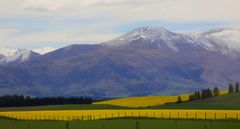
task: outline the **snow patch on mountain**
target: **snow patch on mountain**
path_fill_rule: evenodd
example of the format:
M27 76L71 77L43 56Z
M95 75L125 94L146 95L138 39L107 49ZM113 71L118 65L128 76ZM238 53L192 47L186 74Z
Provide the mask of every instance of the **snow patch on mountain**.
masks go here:
M29 60L32 55L38 55L30 50L26 49L22 49L6 48L0 48L0 64L2 65L14 62L17 63L19 63Z
M139 28L132 31L123 35L118 38L112 40L107 43L111 44L113 42L121 42L128 43L134 41L134 40L143 39L151 40L152 42L160 39L163 40L170 40L177 39L180 37L177 34L169 31L164 28L160 27L141 27L143 28Z
M179 34L174 32L171 32L164 28L160 27L143 27L134 30L121 36L120 37L109 41L102 44L109 46L118 46L125 45L134 41L141 40L145 40L145 42L153 43L157 43L157 46L161 47L163 44L167 46L174 51L178 52L178 47L176 46L176 42L184 40L188 42L190 42L187 36L183 34Z
M55 50L56 50L56 48L50 47L46 47L42 48L35 49L31 50L42 55L46 54Z
M17 50L18 49L6 48L0 48L0 54L4 56L8 56L6 57L10 56L14 55L14 54Z
M217 29L213 29L206 31L193 33L187 34L191 37L195 44L198 44L206 49L213 51L218 51L224 54L229 55L233 55L240 52L240 29L224 28L219 28Z
M147 43L147 42L152 43L159 43L156 45L160 47L163 45L167 46L171 49L177 52L179 50L179 46L182 46L187 44L209 50L210 51L216 51L226 55L236 56L240 51L240 29L224 28L211 29L206 31L193 32L189 33L179 33L168 31L167 29L160 27L143 27L134 30L121 36L118 38L109 41L102 44L109 46L117 46L126 45L134 41L141 40Z

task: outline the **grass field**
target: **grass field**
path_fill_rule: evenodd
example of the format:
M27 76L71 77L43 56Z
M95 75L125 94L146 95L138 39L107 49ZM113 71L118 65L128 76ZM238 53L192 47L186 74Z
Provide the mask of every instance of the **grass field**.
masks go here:
M209 109L216 110L214 109L229 110L240 110L240 93L234 93L232 94L226 94L218 96L205 99L188 102L186 102L178 104L175 103L162 105L158 106L151 107L149 108L158 109Z
M67 127L67 122L61 121L17 121L4 119L0 119L0 129L240 129L240 122L236 121L209 121L203 120L199 121L189 120L156 120L150 119L146 120L136 119L120 120L122 119L116 120L108 120L86 121L70 121L68 124L68 128Z
M39 106L22 107L14 107L0 108L0 112L7 111L37 111L41 110L39 111L50 110L99 110L106 109L104 110L119 109L137 109L135 108L125 107L121 106L109 105L103 104L93 105L89 104L87 105L55 105Z
M240 93L228 94L224 94L222 91L222 95L201 100L179 103L181 104L174 103L177 99L178 96L160 96L138 97L118 99L100 102L90 105L53 105L45 106L23 107L0 108L0 116L4 116L0 120L0 129L77 129L81 128L86 129L155 129L228 129L240 129L240 121L232 121L240 119L240 100ZM189 95L182 95L183 100L187 100ZM70 120L67 128L66 120ZM227 118L228 121L219 121ZM101 120L103 119L112 119L110 120ZM5 118L13 118L11 120ZM204 110L198 110L200 109L206 109ZM186 110L179 110L184 109ZM158 119L151 119L156 118Z
M116 101L114 100L99 102L97 104L87 105L53 105L43 106L23 107L16 107L0 108L0 112L7 111L28 111L49 110L111 110L118 109L125 110L132 109L136 110L149 109L195 109L226 110L240 110L240 93L236 93L232 94L225 94L218 96L196 101L186 102L178 104L175 103L165 104L157 106L149 106L150 105L155 105L158 101L163 102L161 101L163 97L159 96L153 97L140 97L132 98L120 99L121 101L126 100L126 104L129 103L134 103L136 104L143 103L148 106L146 107L132 107L120 106L104 104L100 104L100 103L117 102L121 102L118 100ZM177 98L177 96L174 97Z

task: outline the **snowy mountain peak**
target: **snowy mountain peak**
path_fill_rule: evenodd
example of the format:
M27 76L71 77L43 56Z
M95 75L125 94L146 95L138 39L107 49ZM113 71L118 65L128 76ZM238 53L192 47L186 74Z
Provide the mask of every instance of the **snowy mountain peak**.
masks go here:
M171 32L164 28L160 27L140 27L142 28L138 28L117 38L107 42L103 43L104 44L112 46L118 46L124 44L131 43L129 42L135 41L140 39L145 40L149 40L147 41L153 42L158 40L162 40L169 41L181 38L182 34L177 34L173 32Z
M15 62L13 63L20 63L28 60L33 57L38 56L38 54L30 50L26 49L20 49L8 48L2 47L4 48L0 48L0 65L2 65L11 63Z
M184 33L177 33L169 31L167 29L160 27L143 27L134 30L121 36L120 37L110 41L103 43L109 46L118 46L125 45L134 41L140 40L146 43L157 43L158 46L167 46L177 52L180 49L178 48L189 44L196 47L200 47L207 50L219 52L226 55L236 56L239 57L240 49L240 29L226 28L221 28L211 29L204 31L194 32L188 33L182 34ZM139 42L134 42L137 43Z
M120 37L120 40L129 39L136 39L140 38L147 39L156 39L160 38L165 39L170 37L174 35L175 34L169 31L164 28L160 27L141 27L143 28L139 28L132 31Z
M55 50L56 50L56 48L50 47L46 47L42 48L35 49L31 50L42 55L46 54Z
M155 33L153 34L158 33L172 33L166 29L162 27L141 27L139 28L138 28L128 33L129 34L133 33L138 34L142 33L146 34L153 33L151 34Z
M227 55L231 54L231 55L235 53L236 52L240 52L240 29L224 28L219 28L215 29L212 29L205 31L195 33L191 33L187 35L192 38L193 42L209 50L216 51L218 51L224 54L228 54Z
M1 48L0 46L0 55L7 56L5 57L12 56L17 50L18 49L13 49L5 47L3 47Z

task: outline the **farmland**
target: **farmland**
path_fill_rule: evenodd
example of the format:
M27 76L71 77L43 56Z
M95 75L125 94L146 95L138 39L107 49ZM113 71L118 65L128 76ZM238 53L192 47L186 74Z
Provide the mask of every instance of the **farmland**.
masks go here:
M76 104L72 105L54 105L38 106L21 107L14 107L0 108L0 112L3 111L1 112L10 111L37 111L54 110L101 110L106 109L104 110L117 109L125 109L123 110L132 109L139 109L137 108L126 107L120 106L111 105L101 104L95 105L89 104L85 104L83 105L79 104Z
M64 110L62 110L57 111L27 111L5 112L0 112L0 116L7 118L9 118L19 120L97 120L106 119L127 118L145 118L166 119L185 119L216 120L239 120L240 118L240 111L238 110L67 110L69 111Z
M66 128L66 121L68 121L70 129L80 128L89 129L118 129L123 128L130 129L136 128L136 122L144 129L149 127L159 129L169 128L184 129L189 129L194 126L195 129L202 129L206 126L209 128L224 129L227 127L231 127L231 129L238 129L240 126L239 122L240 118L240 103L235 100L240 100L240 93L234 93L232 94L223 94L219 96L199 100L180 103L175 103L177 96L160 96L138 97L120 99L98 102L91 105L54 105L44 106L22 107L0 108L0 116L2 117L0 120L1 125L0 129L25 129L29 128L34 129L57 129ZM183 100L187 100L187 95L181 95ZM176 120L177 122L177 128L176 125ZM109 105L111 103L114 105Z
M173 103L177 101L178 96L145 96L141 97L136 97L122 98L118 99L110 100L99 102L93 103L96 104L103 104L119 106L134 107L143 107L156 106L163 105L167 103ZM181 100L185 101L189 100L189 94L181 94L183 95L178 95L183 99ZM221 92L220 90L220 95L224 95L227 94L227 90L222 90Z
M135 107L142 107L153 106L165 104L165 103L176 102L178 96L146 96L142 97L136 97L124 98L112 100L105 101L94 103L95 104L105 104L118 106ZM183 94L185 95L180 95L184 101L187 101L189 97L189 94Z
M157 106L150 107L148 108L157 109L203 109L214 110L218 109L225 110L240 110L240 93L235 93L231 94L225 94L218 96L212 97L207 99L203 99L194 101L186 102L178 104L174 103Z

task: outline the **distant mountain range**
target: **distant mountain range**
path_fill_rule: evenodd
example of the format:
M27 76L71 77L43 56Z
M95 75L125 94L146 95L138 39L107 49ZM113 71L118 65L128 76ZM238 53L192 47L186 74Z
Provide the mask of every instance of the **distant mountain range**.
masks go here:
M201 32L185 33L178 33L172 32L160 27L143 27L132 31L120 37L107 42L93 45L79 44L72 45L62 48L56 50L52 50L45 54L41 55L32 51L28 50L28 57L16 62L19 65L7 65L7 61L0 66L0 94L24 94L38 96L80 96L103 97L119 97L149 95L170 95L184 93L203 88L216 86L223 87L227 82L240 80L240 30L228 28L220 29L213 29ZM2 54L1 62L7 54ZM3 53L1 48L0 53Z

